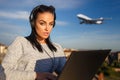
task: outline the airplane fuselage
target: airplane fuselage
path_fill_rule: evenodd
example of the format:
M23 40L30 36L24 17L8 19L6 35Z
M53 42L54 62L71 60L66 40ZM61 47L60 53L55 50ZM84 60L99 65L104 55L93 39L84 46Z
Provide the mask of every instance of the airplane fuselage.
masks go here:
M80 20L81 18L81 20L80 24L84 24L82 23L89 24L102 24L104 19L102 17L97 19L93 19L87 16L82 14L78 14L77 16Z

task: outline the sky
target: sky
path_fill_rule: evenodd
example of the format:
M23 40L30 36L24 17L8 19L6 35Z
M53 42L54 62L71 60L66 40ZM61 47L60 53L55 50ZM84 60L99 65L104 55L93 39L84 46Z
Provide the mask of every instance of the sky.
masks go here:
M120 50L120 0L19 0L0 0L0 43L2 43L6 45L10 45L14 40L17 36L22 36L24 37L30 35L31 31L31 30L28 17L29 17L31 10L36 6L42 4L49 5L47 6L52 5L55 7L57 16L55 28L53 28L53 30L50 36L52 41L60 44L64 48L83 49L112 49L112 51L116 51ZM79 14L83 14L95 19L102 17L107 18L113 18L110 20L106 20L103 22L104 23L99 25L95 24L80 24L80 20L79 20L76 15Z

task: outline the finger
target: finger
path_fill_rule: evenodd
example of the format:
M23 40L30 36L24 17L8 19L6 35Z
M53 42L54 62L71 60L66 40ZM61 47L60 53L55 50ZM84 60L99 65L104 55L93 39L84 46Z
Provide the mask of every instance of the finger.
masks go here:
M50 75L46 77L48 78L46 79L51 80L56 80L56 76L52 76L54 75L50 76Z

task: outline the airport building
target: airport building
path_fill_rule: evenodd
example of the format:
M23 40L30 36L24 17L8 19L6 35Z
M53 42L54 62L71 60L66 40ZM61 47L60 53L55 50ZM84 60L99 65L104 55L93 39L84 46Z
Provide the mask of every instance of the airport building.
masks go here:
M7 49L7 45L6 47L5 45L0 43L0 54L2 54L6 53Z
M3 44L0 43L0 62L1 62L5 55L7 51L7 46Z

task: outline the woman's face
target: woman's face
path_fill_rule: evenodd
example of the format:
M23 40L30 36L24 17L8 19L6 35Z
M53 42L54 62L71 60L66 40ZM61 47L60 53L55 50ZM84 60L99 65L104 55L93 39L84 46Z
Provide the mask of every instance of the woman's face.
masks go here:
M40 41L44 40L45 42L45 38L46 40L49 36L54 24L54 15L52 13L48 12L43 12L45 13L38 13L35 23L35 29L37 33L38 34L37 39Z

